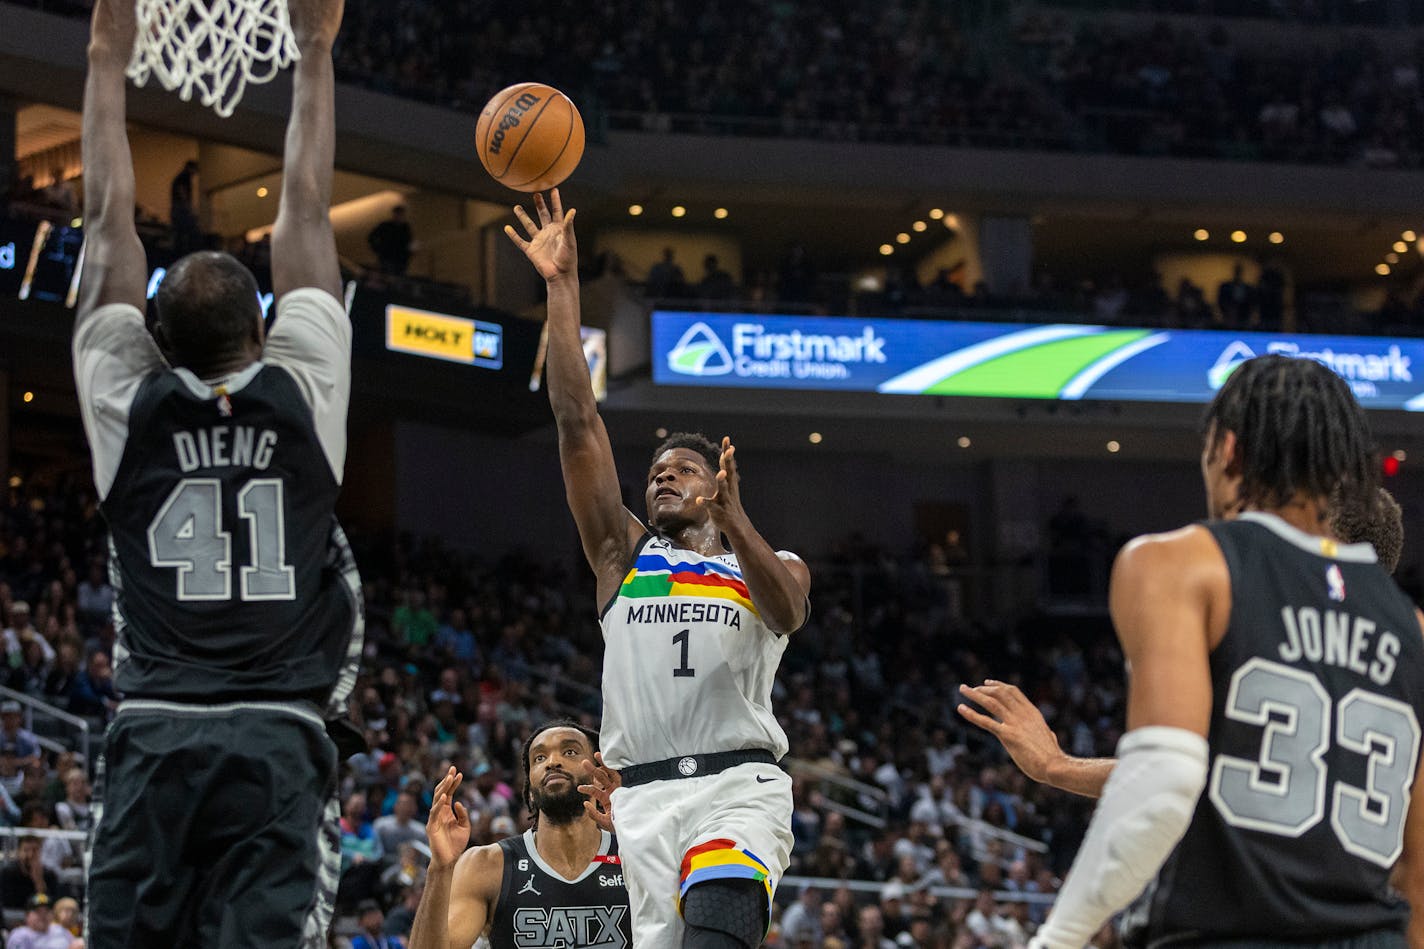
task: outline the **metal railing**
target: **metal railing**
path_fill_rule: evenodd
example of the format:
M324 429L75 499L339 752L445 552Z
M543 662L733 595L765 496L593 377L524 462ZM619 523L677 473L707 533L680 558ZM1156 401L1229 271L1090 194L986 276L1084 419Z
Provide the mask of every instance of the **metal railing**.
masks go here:
M784 893L798 892L803 886L832 892L843 887L855 893L879 895L888 882L798 876L787 876L782 878L778 889ZM1047 905L1055 901L1057 894L1002 890L993 892L995 900L1001 902L1019 902L1031 904ZM978 896L978 889L938 885L923 887L940 899L972 900ZM907 888L912 891L922 888L911 885Z
M36 735L42 747L55 752L78 750L83 754L86 767L92 769L94 757L90 754L91 744L91 723L87 719L67 712L24 693L0 686L0 699L18 701L24 708L24 727L34 733L34 717L36 713L46 716L75 729L78 733L77 749L66 748L56 741Z

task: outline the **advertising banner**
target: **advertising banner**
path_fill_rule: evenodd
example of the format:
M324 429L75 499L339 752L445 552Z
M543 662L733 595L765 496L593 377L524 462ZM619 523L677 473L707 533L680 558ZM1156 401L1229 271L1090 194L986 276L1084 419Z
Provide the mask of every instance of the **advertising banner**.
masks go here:
M1072 324L1013 324L655 311L652 316L653 376L657 384L770 389L835 390L911 395L1207 403L1241 361L1271 353L1317 360L1345 378L1365 408L1424 411L1424 340L1389 338L1089 326Z

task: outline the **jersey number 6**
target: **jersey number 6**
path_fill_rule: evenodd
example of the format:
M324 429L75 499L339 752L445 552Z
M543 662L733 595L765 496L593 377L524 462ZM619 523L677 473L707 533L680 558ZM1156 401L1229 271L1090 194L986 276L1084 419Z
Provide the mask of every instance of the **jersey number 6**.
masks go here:
M218 479L195 478L180 481L151 521L147 533L151 566L177 568L176 598L180 601L225 601L232 598L232 535L223 529L222 483ZM241 488L236 499L239 516L248 522L250 545L248 564L239 568L239 598L243 601L289 601L295 599L294 569L285 561L284 484L278 479L252 479Z

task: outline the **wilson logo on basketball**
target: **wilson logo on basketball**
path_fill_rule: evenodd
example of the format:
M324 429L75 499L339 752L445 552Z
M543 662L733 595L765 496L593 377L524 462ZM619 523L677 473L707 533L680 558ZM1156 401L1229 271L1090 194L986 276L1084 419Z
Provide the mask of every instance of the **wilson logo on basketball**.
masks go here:
M515 102L504 115L493 134L489 148L490 153L499 155L507 131L520 125L520 117L541 101L540 97L530 93L524 93Z

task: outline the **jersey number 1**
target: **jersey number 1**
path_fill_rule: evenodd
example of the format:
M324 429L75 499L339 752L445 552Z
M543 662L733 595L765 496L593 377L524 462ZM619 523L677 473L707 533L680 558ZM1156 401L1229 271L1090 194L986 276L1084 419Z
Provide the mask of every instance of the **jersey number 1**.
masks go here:
M685 629L673 636L672 643L681 645L680 654L680 665L673 670L673 677L695 677L695 669L689 666L689 647L690 629Z
M222 484L218 479L197 478L181 480L150 523L147 535L151 566L177 569L176 597L180 601L224 601L232 598L232 536L222 528ZM248 522L250 542L249 563L239 568L239 599L243 601L289 601L295 599L294 570L285 560L284 484L278 479L255 479L247 482L237 494L238 515Z

